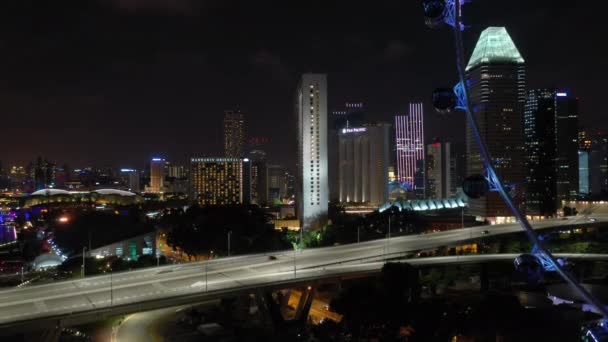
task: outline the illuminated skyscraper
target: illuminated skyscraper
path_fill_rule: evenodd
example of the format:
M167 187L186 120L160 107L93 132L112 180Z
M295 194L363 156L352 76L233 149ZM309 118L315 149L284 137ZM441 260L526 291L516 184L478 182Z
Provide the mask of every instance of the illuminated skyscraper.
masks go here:
M250 200L250 164L249 159L231 158L191 158L190 170L191 198L200 205L226 205L247 204Z
M589 179L590 181L589 174L589 152L586 150L578 150L579 176L579 195L584 197L590 195Z
M397 162L397 180L405 185L409 189L415 192L417 188L421 188L425 187L415 180L420 177L420 166L424 164L425 157L424 146L423 103L410 103L409 108L409 115L400 115L395 117L396 156Z
M320 228L325 222L327 215L329 186L328 188L327 135L327 82L325 74L303 74L297 89L296 117L297 123L297 137L298 141L297 150L296 198L297 204L297 214L304 229L311 228Z
M164 175L165 160L161 158L153 158L150 165L150 186L146 190L147 192L154 193L160 193L164 191L164 181L165 173Z
M546 89L528 90L525 106L524 125L524 131L526 151L526 181L527 185L526 204L529 215L553 216L564 200L575 200L578 195L579 185L578 151L579 145L578 118L578 100L564 92Z
M374 206L378 206L388 201L388 174L389 152L389 124L371 124L356 128L341 128L339 135L339 199L341 203L366 203Z
M340 196L339 185L339 158L338 154L339 138L339 134L343 128L356 127L361 127L366 123L365 116L365 105L361 102L347 102L333 109L329 116L328 141L328 169L329 201L338 201Z
M556 167L557 198L560 206L562 200L576 200L579 191L578 162L578 98L561 91L555 91L554 102L555 117Z
M523 202L524 164L523 111L525 99L525 69L524 60L504 27L490 27L482 32L466 68L466 72L469 82L469 91L474 112L482 141L486 146L494 164L497 173L505 183L513 187L512 195L519 206ZM469 200L469 212L474 215L486 218L490 221L499 223L508 220L514 220L510 211L496 192L491 192L480 198ZM482 159L471 130L467 123L466 131L467 175L484 174Z
M244 134L244 114L238 110L234 111L229 111L225 111L224 116L224 139L225 157L232 158L239 158L243 156Z

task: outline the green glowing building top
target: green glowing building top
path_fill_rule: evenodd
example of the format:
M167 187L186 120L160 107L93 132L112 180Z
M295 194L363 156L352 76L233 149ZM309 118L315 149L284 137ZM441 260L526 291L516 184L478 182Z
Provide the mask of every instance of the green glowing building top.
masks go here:
M489 27L482 32L467 66L466 69L467 71L481 64L492 63L512 63L519 64L524 63L524 59L519 52L507 31L504 27Z

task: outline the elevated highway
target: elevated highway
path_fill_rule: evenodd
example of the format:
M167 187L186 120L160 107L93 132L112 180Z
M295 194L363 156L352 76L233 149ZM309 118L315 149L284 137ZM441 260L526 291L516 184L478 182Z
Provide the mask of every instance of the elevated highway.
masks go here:
M378 272L385 260L421 250L459 243L474 239L521 231L517 223L508 225L482 226L421 235L399 237L354 244L298 251L285 251L274 253L272 258L264 254L247 255L186 264L172 265L104 275L43 285L0 291L0 329L36 327L74 324L80 321L111 314L122 314L190 303L228 295L251 292L256 289L285 288L325 279L361 275ZM512 259L517 256L510 254L495 255L480 255L408 259L409 264L417 265L481 262ZM588 218L576 217L565 220L558 219L534 222L535 229L543 229L573 226L580 223L588 223ZM608 255L569 255L578 258L608 259ZM596 217L597 224L608 221L608 215Z

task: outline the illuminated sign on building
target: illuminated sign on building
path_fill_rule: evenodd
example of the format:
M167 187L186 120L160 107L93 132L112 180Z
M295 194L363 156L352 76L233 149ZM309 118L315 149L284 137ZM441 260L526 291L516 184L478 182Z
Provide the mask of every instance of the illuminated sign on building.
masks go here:
M342 131L343 134L349 133L353 133L366 132L367 130L367 128L343 128Z
M555 95L558 97L566 97L569 95L565 92L559 92Z

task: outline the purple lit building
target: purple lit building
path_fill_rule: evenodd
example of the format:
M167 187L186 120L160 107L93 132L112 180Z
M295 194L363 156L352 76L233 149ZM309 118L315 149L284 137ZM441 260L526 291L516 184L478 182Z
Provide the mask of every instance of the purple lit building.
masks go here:
M397 180L401 183L405 184L407 188L417 193L424 194L424 182L416 182L416 178L421 178L420 170L417 170L417 165L424 165L425 154L424 149L423 103L410 103L409 108L409 115L399 115L395 117L396 156L397 166Z

